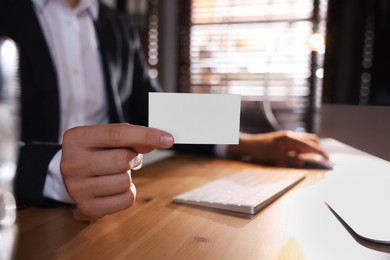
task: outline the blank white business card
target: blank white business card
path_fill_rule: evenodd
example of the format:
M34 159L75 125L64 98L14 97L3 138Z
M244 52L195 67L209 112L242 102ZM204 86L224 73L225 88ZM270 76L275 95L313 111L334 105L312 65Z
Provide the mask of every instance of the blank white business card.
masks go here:
M149 93L149 127L157 128L168 132L172 134L177 144L238 144L239 139L241 95L223 94L207 94L185 93Z

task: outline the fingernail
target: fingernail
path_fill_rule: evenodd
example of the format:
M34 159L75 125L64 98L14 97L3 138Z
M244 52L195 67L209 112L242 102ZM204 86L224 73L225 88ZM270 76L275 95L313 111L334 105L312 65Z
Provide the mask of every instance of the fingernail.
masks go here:
M162 136L161 134L160 141L161 143L165 145L169 146L173 145L174 141L174 139L172 135L167 134L163 134Z

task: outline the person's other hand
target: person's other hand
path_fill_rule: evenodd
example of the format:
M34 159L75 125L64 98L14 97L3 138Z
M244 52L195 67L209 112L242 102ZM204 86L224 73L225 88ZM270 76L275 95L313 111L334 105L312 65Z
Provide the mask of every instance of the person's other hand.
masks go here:
M157 148L168 148L172 146L174 141L173 136L161 130L146 127L127 124L108 124L106 125L84 126L70 129L65 132L63 140L62 153L60 168L67 190L81 213L88 217L97 218L123 210L129 207L134 203L136 194L135 186L132 182L131 173L131 169L142 163L142 156L137 155L150 152Z
M320 145L318 137L314 134L304 133L298 133L290 131L276 131L271 133L259 134L242 134L240 137L240 141L239 145L228 147L228 155L235 156L247 156L254 162L258 163L278 166L299 167L303 166L304 162L300 157L299 154L312 153L321 156L326 160L330 158Z

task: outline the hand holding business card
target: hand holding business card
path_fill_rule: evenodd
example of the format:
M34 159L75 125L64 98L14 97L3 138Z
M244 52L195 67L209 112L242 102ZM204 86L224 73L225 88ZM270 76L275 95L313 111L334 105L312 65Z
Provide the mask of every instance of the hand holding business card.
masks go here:
M206 94L184 93L149 93L149 127L157 128L168 132L172 134L177 144L239 144L240 109L241 99L240 95L222 94Z

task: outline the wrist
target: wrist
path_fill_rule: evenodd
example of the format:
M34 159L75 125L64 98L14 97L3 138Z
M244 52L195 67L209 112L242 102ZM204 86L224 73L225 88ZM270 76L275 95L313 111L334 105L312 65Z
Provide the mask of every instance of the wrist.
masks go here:
M251 147L251 143L246 135L241 135L239 139L239 144L237 145L229 145L227 148L227 155L231 157L238 157L243 156L250 155Z

